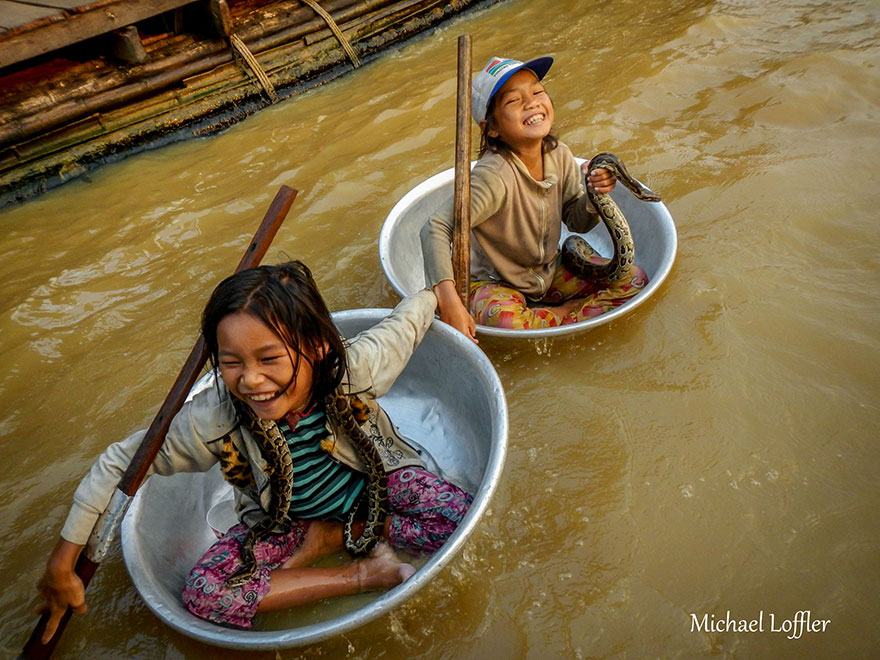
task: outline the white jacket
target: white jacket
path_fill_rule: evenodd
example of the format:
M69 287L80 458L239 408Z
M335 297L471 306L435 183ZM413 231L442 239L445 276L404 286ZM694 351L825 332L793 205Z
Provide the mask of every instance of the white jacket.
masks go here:
M437 301L432 291L426 290L406 298L381 322L356 336L347 345L348 372L342 383L342 391L358 395L370 410L369 418L361 425L367 436L374 440L387 471L411 465L424 467L425 463L417 449L406 442L376 400L387 392L406 365L433 320ZM256 486L236 492L241 518L251 526L262 519L269 508L271 497L265 462L253 436L240 423L233 406L230 393L219 378L216 387L208 387L187 402L173 419L164 443L147 474L171 475L177 472L206 471L219 461L221 440L228 435L250 463ZM76 544L85 544L98 517L106 506L145 433L143 429L108 447L97 460L75 491L73 504L61 532L63 539ZM347 436L340 433L328 422L328 433L336 441L331 455L359 471L364 471L359 456Z

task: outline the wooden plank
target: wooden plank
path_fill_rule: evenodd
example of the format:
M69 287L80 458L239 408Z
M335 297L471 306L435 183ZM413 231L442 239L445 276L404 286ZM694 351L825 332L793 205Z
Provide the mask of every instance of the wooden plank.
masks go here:
M110 35L111 52L115 58L130 66L145 63L148 58L135 25L130 25L123 28L113 31Z
M233 31L233 26L231 13L226 0L208 0L206 7L206 11L208 16L208 21L212 26L214 34L223 37L228 37Z
M114 2L94 2L81 13L74 13L64 20L35 25L33 29L28 29L26 24L15 25L18 29L0 33L0 68L31 58L86 39L118 29L156 15L191 3L194 0L140 0L136 2L125 0L118 0ZM0 0L0 16L4 16L6 7L21 6L21 3ZM53 11L44 8L51 17Z
M86 2L83 0L18 0L24 3L38 6L54 8L62 10L67 10L94 4L94 2Z
M463 34L458 37L458 61L455 154L452 263L453 267L455 288L465 308L469 306L471 206L470 161L471 139L471 84L472 38L470 34Z
M9 29L29 24L54 15L60 13L58 10L44 7L39 7L19 2L15 2L7 0L0 0L0 26Z

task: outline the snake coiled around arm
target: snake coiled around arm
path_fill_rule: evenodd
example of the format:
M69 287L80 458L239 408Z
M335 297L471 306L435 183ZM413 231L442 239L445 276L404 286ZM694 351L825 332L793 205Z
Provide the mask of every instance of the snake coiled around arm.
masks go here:
M562 248L562 262L569 270L583 279L609 282L619 280L626 276L635 258L635 248L631 232L625 216L609 194L596 191L585 181L588 197L609 232L614 250L612 258L606 264L596 264L590 259L595 253L586 241L580 236L572 235L565 239ZM588 173L600 167L609 171L640 200L654 202L662 201L660 196L643 186L629 174L621 160L613 154L604 152L596 155L589 163Z

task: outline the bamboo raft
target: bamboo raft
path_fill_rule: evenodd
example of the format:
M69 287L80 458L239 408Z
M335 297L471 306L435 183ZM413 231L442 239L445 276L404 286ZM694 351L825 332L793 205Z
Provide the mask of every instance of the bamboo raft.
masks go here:
M469 8L497 3L502 0L213 0L46 0L41 2L0 0L0 206L28 198L87 172L90 168L165 143L216 132L264 107L352 70L384 49L412 37Z

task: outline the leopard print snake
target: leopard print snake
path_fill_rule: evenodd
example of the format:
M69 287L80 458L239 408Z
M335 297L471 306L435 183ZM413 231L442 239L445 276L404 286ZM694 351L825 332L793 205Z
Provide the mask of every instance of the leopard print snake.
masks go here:
M226 579L230 587L240 586L251 580L256 567L254 552L256 544L267 537L277 528L285 526L289 509L294 477L292 460L286 439L274 421L261 419L245 404L237 399L233 400L237 413L256 441L267 464L266 470L272 494L272 501L267 518L250 528L242 544L241 555L242 567ZM364 531L358 539L354 539L352 529L359 506L353 506L344 525L343 534L346 549L355 557L368 553L380 539L387 513L387 476L377 448L360 427L358 420L367 414L367 408L358 399L356 413L349 398L338 389L325 399L326 413L335 426L350 438L361 457L369 480L367 488L362 494L368 501L368 513ZM242 460L234 458L234 446L231 441L224 443L221 466L224 476L234 485L247 483L253 479L252 475L243 474Z
M571 271L583 279L599 280L608 282L622 279L627 273L634 260L635 249L629 226L624 215L609 194L596 192L587 182L586 188L588 196L610 234L614 250L614 255L607 264L594 264L589 257L595 254L587 242L580 236L572 235L565 239L562 248L562 262ZM611 153L600 153L589 162L588 173L597 168L607 169L640 200L654 202L661 202L661 197L646 188L630 175L619 158Z

